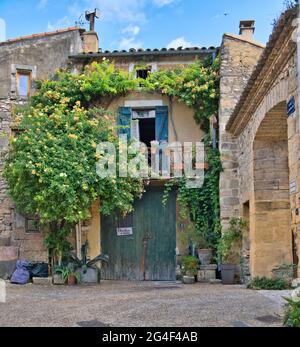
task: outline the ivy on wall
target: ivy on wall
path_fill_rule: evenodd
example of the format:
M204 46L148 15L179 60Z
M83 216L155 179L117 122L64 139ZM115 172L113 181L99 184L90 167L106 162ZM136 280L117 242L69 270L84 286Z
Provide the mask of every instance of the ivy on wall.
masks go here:
M26 107L15 111L16 121L23 132L19 137L12 139L10 151L5 167L4 174L8 184L10 193L20 211L40 216L43 222L51 224L53 230L63 228L66 223L75 223L89 217L89 209L95 199L100 196L102 212L108 214L117 208L124 213L132 211L134 199L143 193L143 179L127 179L123 178L100 180L95 173L95 166L98 159L95 150L96 144L100 141L110 141L117 144L115 117L105 110L108 101L132 91L158 91L172 98L176 98L195 110L195 119L198 124L208 123L210 118L218 112L219 88L218 59L214 61L198 62L170 71L161 71L150 73L147 79L134 79L127 73L117 69L107 60L86 66L82 73L74 74L69 71L58 71L51 80L37 82L37 91ZM206 142L208 169L206 173L205 183L203 189L187 190L183 180L179 181L179 193L178 198L184 207L188 209L196 226L196 231L204 236L209 245L214 245L219 229L219 207L218 186L220 167L218 150L212 149L208 139ZM105 109L98 109L100 104Z
M195 120L199 124L206 120L209 120L212 115L216 115L218 111L219 93L219 59L217 58L212 62L208 60L204 62L198 61L185 67L179 67L173 70L163 70L155 72L149 74L147 79L133 78L127 72L117 69L108 60L104 60L101 64L97 63L93 63L87 66L81 74L76 74L66 71L57 72L53 79L38 84L39 91L32 99L33 106L43 104L51 114L52 107L64 97L69 98L69 106L73 106L76 101L80 101L82 106L87 108L97 103L105 106L106 100L118 96L125 95L131 91L156 91L171 97L176 98L195 110Z
M209 134L205 139L205 148L207 168L205 171L205 177L203 186L200 188L188 188L186 178L174 179L167 183L165 187L164 202L165 204L170 192L174 186L178 187L178 201L180 205L180 213L182 218L190 220L193 224L185 236L185 243L192 244L197 248L210 248L216 250L221 235L220 212L219 187L219 179L221 170L222 170L219 151L213 148L210 139Z

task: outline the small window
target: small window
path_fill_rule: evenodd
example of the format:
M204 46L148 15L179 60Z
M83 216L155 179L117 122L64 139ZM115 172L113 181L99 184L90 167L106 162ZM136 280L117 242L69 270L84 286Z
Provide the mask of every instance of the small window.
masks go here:
M21 97L28 97L30 96L31 84L31 71L18 71L17 74L17 95Z
M136 71L136 76L137 78L146 79L148 78L149 74L151 71L152 70L151 67L146 67L148 68L138 69Z
M27 217L29 218L26 218L25 227L26 233L31 234L35 234L40 233L40 222L38 218L31 217Z

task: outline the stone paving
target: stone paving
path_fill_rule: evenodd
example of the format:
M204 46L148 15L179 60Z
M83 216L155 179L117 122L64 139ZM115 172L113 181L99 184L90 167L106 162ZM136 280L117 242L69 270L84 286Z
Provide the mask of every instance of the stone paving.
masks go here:
M278 300L281 292L277 292L274 300L274 295L248 290L241 286L203 285L204 284L184 285L180 283L150 282L115 282L105 281L99 286L80 286L76 287L35 285L15 286L7 283L7 303L0 303L0 326L51 327L101 326L122 327L247 327L282 326L282 304Z

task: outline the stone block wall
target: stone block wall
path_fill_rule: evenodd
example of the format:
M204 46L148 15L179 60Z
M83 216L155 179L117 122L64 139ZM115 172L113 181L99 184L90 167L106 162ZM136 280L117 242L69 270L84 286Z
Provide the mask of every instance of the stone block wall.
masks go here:
M240 196L239 163L238 161L239 151L237 139L235 138L225 130L226 126L231 115L259 58L263 50L263 45L257 43L253 41L246 40L240 36L224 34L221 50L221 68L220 72L221 76L220 88L221 92L220 98L219 119L219 128L220 140L219 145L223 169L220 180L221 222L225 230L230 218L240 216L240 203L239 194Z
M299 227L300 219L297 212L300 207L299 150L299 122L297 72L297 57L295 52L274 78L272 84L241 134L237 138L240 185L239 183L239 215L243 216L243 205L249 201L250 213L250 259L251 276L264 276L271 277L273 269L277 266L293 263L292 244L292 235L294 235L295 245L300 255L300 246ZM291 97L295 98L296 111L288 118L286 108L287 102ZM294 181L296 185L295 191L290 192L290 185Z
M48 261L48 254L43 242L44 237L43 233L33 234L27 234L25 231L25 218L17 213L13 203L8 195L7 186L2 174L4 161L9 148L9 139L12 134L13 119L11 111L14 106L26 103L26 98L19 98L16 94L16 66L23 67L29 67L32 71L32 78L41 79L46 78L50 75L54 74L57 69L67 67L69 63L69 55L82 52L82 47L81 30L74 28L48 34L43 34L0 43L0 245L4 244L6 246L12 245L19 247L20 258L32 261ZM32 93L34 90L34 83L32 83Z

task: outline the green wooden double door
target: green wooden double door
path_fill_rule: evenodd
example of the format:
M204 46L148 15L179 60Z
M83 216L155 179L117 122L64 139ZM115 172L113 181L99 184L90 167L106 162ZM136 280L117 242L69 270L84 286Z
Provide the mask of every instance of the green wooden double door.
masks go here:
M101 222L102 253L109 255L109 263L103 267L103 278L107 280L150 281L172 281L176 280L176 193L172 192L165 207L162 202L163 196L163 188L152 188L148 189L141 200L136 201L134 213L129 215L124 219L117 214L106 217L102 217Z

